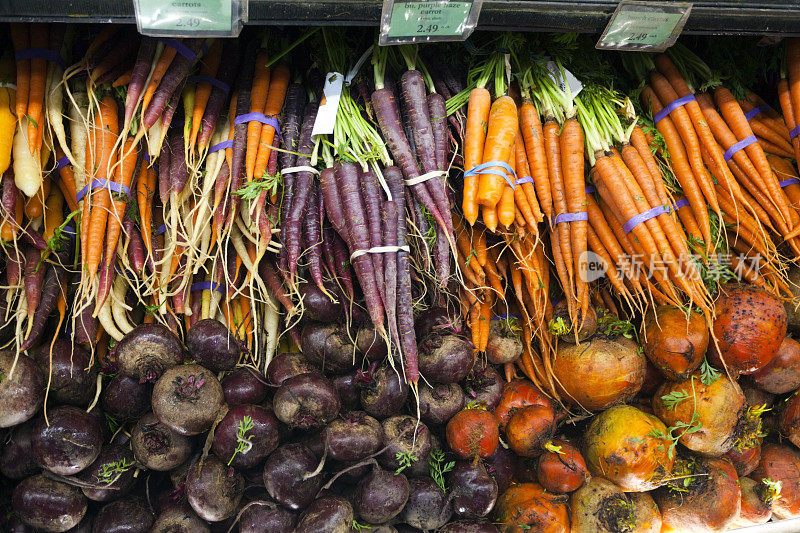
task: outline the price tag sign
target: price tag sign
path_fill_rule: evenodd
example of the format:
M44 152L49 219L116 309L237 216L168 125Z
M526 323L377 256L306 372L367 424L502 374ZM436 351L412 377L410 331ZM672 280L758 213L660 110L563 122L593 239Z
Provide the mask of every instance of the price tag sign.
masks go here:
M596 48L601 49L660 52L665 50L674 44L681 32L691 11L692 4L683 2L667 2L623 0L617 7L602 35L596 44Z
M138 31L144 35L157 36L189 37L218 36L237 36L247 18L248 0L134 0Z
M433 1L413 0L384 0L379 41L379 46L419 42L450 41L465 40L472 32L476 26L483 0L437 0Z

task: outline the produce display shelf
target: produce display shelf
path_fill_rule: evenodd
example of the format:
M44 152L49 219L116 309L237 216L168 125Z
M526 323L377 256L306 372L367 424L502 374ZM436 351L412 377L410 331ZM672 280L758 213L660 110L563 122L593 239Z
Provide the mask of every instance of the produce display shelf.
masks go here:
M593 33L602 31L618 3L614 0L485 0L478 28L490 30L507 29L537 31L571 31ZM800 2L783 0L728 0L694 2L692 12L683 32L692 34L781 36L788 35L800 35ZM250 0L249 24L288 25L340 25L376 26L380 15L383 2L372 0ZM0 0L0 21L35 22L101 22L134 23L133 2L114 0Z

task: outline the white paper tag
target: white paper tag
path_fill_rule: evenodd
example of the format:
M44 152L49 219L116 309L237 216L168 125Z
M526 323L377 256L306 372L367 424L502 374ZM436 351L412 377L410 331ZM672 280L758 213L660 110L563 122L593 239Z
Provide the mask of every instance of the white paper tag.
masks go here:
M318 135L333 134L335 121L338 110L344 80L344 76L340 73L336 72L329 72L326 76L326 80L323 91L324 100L319 107L312 132L312 138Z
M566 86L564 80L562 79L561 72L559 69L557 64L553 61L548 61L546 67L550 72L553 79L559 86L562 91L565 91L568 85L573 97L577 96L581 91L583 87L582 83L568 70L565 68L563 69L566 79Z

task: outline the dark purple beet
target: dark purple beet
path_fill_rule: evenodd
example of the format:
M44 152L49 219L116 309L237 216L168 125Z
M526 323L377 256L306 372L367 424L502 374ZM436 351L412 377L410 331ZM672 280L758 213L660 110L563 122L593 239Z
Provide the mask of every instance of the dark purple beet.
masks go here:
M364 411L378 419L382 419L399 413L408 398L409 387L400 374L389 366L382 366L370 375L360 378L362 384L361 397L361 404Z
M385 340L379 335L373 327L368 327L364 326L359 328L356 332L356 346L359 352L370 361L380 361L388 356L388 352Z
M51 367L51 356L50 343L46 343L33 352L32 356L41 370L46 383L51 369L49 400L64 403L86 407L96 394L96 382L98 371L96 366L90 365L91 357L88 351L81 346L60 338L53 343Z
M34 421L28 421L11 429L9 434L2 447L0 447L0 474L8 478L16 480L21 479L37 473L41 470L31 449L31 435Z
M150 533L210 533L208 526L187 504L180 505L172 505L163 510L157 517Z
M383 441L383 430L381 424L374 418L361 411L352 411L329 423L323 432L322 439L327 442L328 454L333 460L348 461L356 461L364 458L379 450Z
M240 533L260 533L264 532L277 533L292 533L297 521L297 515L271 501L265 500L259 500L248 503L241 515L239 522Z
M138 498L123 498L107 504L98 512L94 522L93 533L145 533L149 532L155 518L144 499Z
M301 333L301 346L305 357L311 362L322 369L324 373L345 373L352 370L356 365L355 348L349 337L345 328L334 323L307 322L304 326Z
M123 374L141 381L155 382L166 370L181 363L184 351L183 346L177 336L166 326L156 323L138 325L120 341L115 347L116 358L119 370Z
M346 500L338 496L328 495L316 499L301 516L294 533L316 533L320 532L331 533L351 533L354 516L352 505Z
M480 462L465 461L461 460L456 462L455 468L447 474L447 485L453 496L453 509L457 516L469 518L481 518L487 516L493 508L498 496L498 486L496 482L488 473L484 465Z
M419 390L419 406L421 419L429 425L441 425L445 424L457 413L462 410L465 404L465 399L464 394L460 386L455 383L449 384L434 384L433 387L424 384Z
M303 303L304 318L307 317L311 320L319 322L336 322L341 318L343 311L341 304L334 302L327 296L313 283L303 283L298 286L299 293Z
M134 455L128 446L105 445L96 460L76 477L84 482L92 485L97 488L80 487L85 496L91 500L103 502L113 500L126 495L135 483L135 466Z
M64 532L77 525L86 513L87 507L87 501L79 489L61 482L53 480L40 474L27 478L19 483L14 489L12 497L12 507L18 518L25 524L44 531L53 532Z
M332 380L342 404L342 409L353 410L360 407L360 391L355 374L345 374L343 375L335 376Z
M493 524L487 521L471 520L459 520L461 521L450 522L438 530L438 533L500 533L499 529Z
M246 469L254 467L269 455L279 444L279 422L271 411L256 405L241 405L231 408L219 423L215 429L212 447L213 452L227 464L239 469ZM240 433L249 426L253 426L245 432L242 440ZM249 418L250 424L246 425L245 417Z
M120 421L139 418L149 410L152 391L152 385L148 383L142 383L135 379L118 373L104 387L101 398L101 404L103 411Z
M235 369L221 380L225 401L229 407L242 404L257 404L262 402L266 397L269 390L264 377L261 373L250 367L240 367Z
M236 365L243 351L242 347L226 326L215 319L202 319L190 327L186 335L186 346L190 357L205 367L215 372L219 372L231 369Z
M409 479L410 489L409 497L401 516L401 521L422 530L434 530L447 523L452 514L452 504L446 495L430 477L419 477Z
M360 481L356 488L353 498L355 508L359 516L365 521L372 524L378 524L387 522L399 514L403 509L409 496L410 486L405 475L387 471L376 467Z
M79 524L68 530L66 533L92 533L93 531L94 516L87 511L87 513L84 517Z
M281 385L285 380L302 374L320 371L312 364L300 353L283 353L274 357L267 368L266 375L267 382L276 386Z
M273 409L279 420L293 427L305 430L321 427L336 417L340 408L340 402L335 388L330 380L317 373L307 373L285 380L275 394L273 400Z
M137 460L148 469L159 471L168 471L176 467L185 461L191 453L192 449L191 441L186 437L179 434L158 421L153 413L148 413L134 425L131 438L131 446Z
M487 472L496 481L498 488L498 492L502 494L511 484L514 473L516 467L515 454L502 446L498 446L495 452L483 461Z
M434 332L423 339L419 346L419 369L422 375L430 382L443 383L453 383L461 381L468 375L473 366L475 359L471 346L465 339L452 335L441 335Z
M204 459L194 464L189 470L186 483L186 497L193 510L203 519L213 522L221 521L235 514L244 489L244 478L234 470L223 463L214 455L209 455Z
M153 389L152 402L153 412L160 421L182 435L196 435L207 431L216 419L220 410L225 403L221 385L214 374L206 368L196 364L174 366L169 369L159 378Z
M459 329L456 320L448 316L447 310L441 307L436 307L423 312L415 321L415 329L417 338L423 339L428 336L431 332L446 333L459 333Z
M316 470L319 461L315 455L304 445L296 443L281 446L270 455L264 464L264 484L269 495L280 504L294 511L306 508L315 498L323 483L322 475L317 475L303 480L304 476Z
M10 351L0 351L0 427L10 427L28 420L39 410L43 403L45 382L41 371L34 361L24 354L19 354L13 374L9 376L9 372L15 362L15 353Z
M477 363L464 381L464 389L467 402L475 402L484 404L487 410L492 411L499 405L501 399L503 388L503 380L498 372L490 365L485 366L481 363Z
M384 432L384 441L385 451L378 456L378 460L384 468L394 471L400 467L400 463L397 457L398 453L416 457L418 461L412 461L412 464L422 463L422 465L427 465L427 458L432 448L431 435L425 424L408 415L399 415L382 420Z
M88 466L98 457L103 440L103 431L98 417L74 406L61 406L48 410L49 427L43 417L39 418L32 427L31 442L32 450L41 467L64 476L76 474Z

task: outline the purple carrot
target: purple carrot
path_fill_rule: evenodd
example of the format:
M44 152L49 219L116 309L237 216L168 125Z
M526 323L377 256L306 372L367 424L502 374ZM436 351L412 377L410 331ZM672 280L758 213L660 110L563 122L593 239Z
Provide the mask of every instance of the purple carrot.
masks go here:
M9 221L14 221L19 191L14 183L13 167L10 166L3 174L2 179L2 194L0 198L0 208L2 208L4 216L8 218Z
M337 187L335 172L333 168L325 168L320 175L320 187L324 200L327 216L336 232L340 235L345 242L349 242L350 238L349 231L345 222L345 215L342 209L342 202L339 196L339 191Z
M207 147L229 94L217 86L213 86L201 123L201 127L198 138L198 147ZM222 55L223 59L216 75L217 79L230 87L233 83L240 61L239 39L226 39L223 45Z
M116 261L116 253L114 250L111 265L107 265L105 260L101 263L99 272L97 276L98 280L98 289L96 298L95 309L96 312L101 309L109 295L111 290L115 272L114 268ZM107 253L110 250L106 250Z
M135 61L127 91L125 106L125 125L126 129L130 125L146 83L157 46L157 40L150 37L144 36L141 41L137 56Z
M335 261L333 245L334 232L329 222L325 219L323 222L322 231L322 255L324 264L331 277L336 277ZM324 198L320 192L320 198ZM324 215L324 205L322 211Z
M256 203L255 211L257 224L262 243L267 244L271 239L271 233L277 219L278 211L279 208L273 204L271 204L268 211L266 205L266 201L270 191L264 189L260 193ZM276 175L278 162L278 150L272 150L267 165L267 173L271 176Z
M400 340L405 366L406 380L416 384L419 378L417 345L414 325L413 300L411 292L411 281L409 253L401 250L397 255L397 317ZM405 208L405 190L402 173L397 167L389 167L384 170L384 176L392 194L393 200L397 205L397 241L399 246L407 246L407 238Z
M279 161L282 169L295 166L297 149L300 141L300 134L303 117L303 111L305 106L306 92L303 86L298 83L292 83L288 89L284 105L284 119L282 131L282 142L286 151L280 152ZM293 188L295 177L294 173L282 175L282 183L281 218L285 219L291 208L293 197ZM283 246L279 255L279 265L282 272L288 272L288 262L287 247ZM282 235L281 242L283 243L285 239Z
M171 185L170 171L171 169L171 148L170 137L167 135L166 140L162 145L158 159L158 183L159 195L162 205L166 205L170 195Z
M355 298L353 281L351 275L349 255L347 251L347 245L342 237L333 230L333 250L335 262L335 271L334 275L341 280L348 297L351 301ZM327 203L326 208L327 211Z
M384 270L378 271L384 273L385 294L384 299L389 332L398 350L402 349L398 332L397 315L397 252L386 252L384 260ZM397 246L398 217L397 204L393 201L385 201L381 213L384 242L384 246Z
M103 58L92 70L102 68L107 72L112 70L120 64L125 62L128 58L134 55L139 44L139 35L134 31L127 31L123 34L113 40L115 44ZM93 81L98 84L98 79Z
M259 273L267 287L286 310L289 314L295 309L295 305L287 295L283 286L276 268L271 259L263 259L259 265Z
M349 162L338 162L335 167L335 178L347 226L349 230L351 259L363 292L367 310L373 324L381 335L385 335L385 312L378 288L376 277L369 254L363 254L353 259L353 253L370 249L370 240L365 211L359 185L361 174L359 165Z
M121 62L117 64L108 71L101 75L94 83L98 86L105 84L111 84L118 78L130 70L131 70L135 63L135 57L131 55L127 57Z
M39 342L45 329L45 326L50 315L56 307L59 295L66 289L66 284L67 272L59 266L54 264L49 266L45 275L41 290L41 297L32 319L31 328L27 337L20 347L22 351L28 350Z
M202 301L201 292L197 294L192 293L191 298L191 314L189 317L189 327L192 327L199 319L200 315L202 311ZM203 276L195 276L198 281L203 281Z
M289 279L293 280L300 253L301 219L308 210L310 192L314 181L314 176L312 172L303 171L295 173L290 209L282 220L282 228L288 263ZM318 104L310 103L305 106L303 123L297 150L301 155L296 158L296 166L310 166L310 156L313 146L311 135L317 114Z
M74 334L75 342L82 345L93 345L96 341L98 329L98 320L92 316L93 312L93 307L86 302L80 304L83 309L75 318L75 329Z
M123 222L124 231L128 237L127 252L129 261L135 272L144 272L145 260L144 245L140 229L135 224L133 220L126 216Z
M417 233L424 242L423 244L427 247L432 249L427 253L422 255L421 259L423 263L423 268L426 272L430 267L431 263L431 259L433 256L433 246L427 238L431 231L431 227L428 218L425 217L422 205L420 203L417 198L409 198L412 218L413 222L416 227Z
M25 257L23 252L17 247L11 246L7 249L6 266L6 272L7 284L12 287L17 286L21 280L21 276L24 266Z
M27 313L29 317L32 317L39 303L45 271L46 263L42 261L41 251L33 247L28 247L25 252L24 287L27 304Z
M401 80L402 94L413 130L416 147L416 153L424 174L444 169L437 164L436 148L428 105L428 100L424 81L420 72L416 70L409 70L402 75ZM444 189L445 185L443 178L436 178L423 182L435 203L436 208L441 213L448 214L450 210ZM453 232L452 221L447 217L443 217L443 228L450 236ZM434 212L426 204L429 211ZM436 221L442 224L438 217Z
M187 165L184 140L182 131L176 131L172 133L170 165L170 175L171 191L178 195L181 194L189 178L189 173Z
M20 235L24 241L39 250L43 251L47 249L47 243L39 232L35 230L29 226L20 228Z
M230 176L229 168L227 161L224 161L216 178L214 194L215 211L213 215L213 225L218 235L221 235L221 230L227 214L227 210L230 204L227 192Z
M446 120L446 103L441 94L433 93L428 96L429 114L434 138L435 158L438 169L446 171L448 167L447 155L448 151L448 130ZM445 287L449 279L450 273L450 246L446 233L439 230L436 234L436 243L434 253L434 262L436 266L436 275L440 281L441 287ZM451 205L446 194L446 177L432 179L444 194L444 201L447 206Z
M321 206L319 200L320 194L317 186L312 186L308 202L308 208L307 213L303 220L303 232L306 243L307 262L310 274L315 283L324 294L328 292L323 283L322 268L321 231L321 220L323 212L319 211Z
M374 173L370 170L362 174L361 184L361 195L364 203L369 237L370 247L376 247L383 245L381 217L381 206L382 202L380 186ZM383 272L383 253L370 254L374 270L376 274L376 279L381 296L385 301L385 289L382 282L383 278L378 275Z
M145 130L149 130L162 114L170 98L182 82L184 82L194 62L178 52L172 61L154 94L144 114L142 122L142 126ZM190 51L196 54L200 51L204 39L184 39L182 42Z
M166 131L168 130L177 111L181 106L181 94L185 85L186 80L184 78L175 91L170 97L162 115L162 131Z
M420 173L418 165L404 132L403 132L396 102L390 90L385 88L374 91L372 95L373 107L383 135L395 160L399 166L405 179L409 180L418 177ZM424 183L411 186L413 192L424 206L430 211L441 227L446 228L446 224Z

